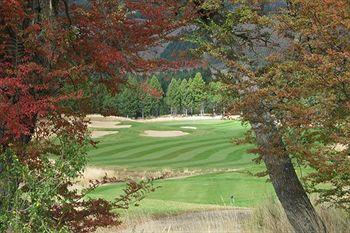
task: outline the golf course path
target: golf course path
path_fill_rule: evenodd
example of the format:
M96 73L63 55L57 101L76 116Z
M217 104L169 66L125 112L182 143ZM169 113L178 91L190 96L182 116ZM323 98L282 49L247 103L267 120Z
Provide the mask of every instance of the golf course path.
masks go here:
M121 230L120 232L127 233L142 233L161 233L163 232L180 233L238 233L243 232L241 223L248 219L251 214L251 209L244 209L238 208L236 209L232 209L216 210L195 212L160 218L161 219L150 220L140 224L131 224L126 228Z

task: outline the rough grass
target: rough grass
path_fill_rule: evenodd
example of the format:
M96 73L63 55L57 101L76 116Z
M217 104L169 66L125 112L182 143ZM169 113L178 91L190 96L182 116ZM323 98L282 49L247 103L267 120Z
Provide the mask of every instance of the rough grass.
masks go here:
M264 233L293 233L294 231L289 223L287 218L280 203L273 199L268 199L265 203L261 205L253 211L252 216L244 224L244 232L251 233L261 232ZM316 206L317 211L323 220L327 228L329 233L346 233L350 232L350 218L344 211L330 207L324 206Z
M137 215L130 213L124 216L125 221L119 228L107 229L99 229L98 233L110 233L114 232L135 233L163 233L161 232L175 233L236 233L240 232L245 233L294 233L294 232L286 217L280 204L273 199L266 199L266 202L253 210L245 209L225 209L205 210L177 215L168 216L160 218L156 218L151 216L146 213L140 213ZM346 213L341 210L318 205L317 210L324 221L329 233L346 233L350 232L350 220Z
M109 229L101 229L96 232L103 233L110 233L114 232L133 233L164 233L168 232L175 233L183 232L190 233L227 233L242 232L242 224L247 217L249 217L251 211L244 209L224 209L222 210L210 210L198 212L193 212L172 216L165 217L157 219L158 218L150 218L144 215L128 218L121 227Z

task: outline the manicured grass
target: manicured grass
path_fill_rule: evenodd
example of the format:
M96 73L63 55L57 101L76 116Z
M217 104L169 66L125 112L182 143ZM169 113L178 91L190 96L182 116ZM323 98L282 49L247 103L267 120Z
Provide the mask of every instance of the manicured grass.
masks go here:
M255 164L252 160L255 156L246 152L253 145L234 145L233 138L242 138L247 130L239 121L217 120L201 120L199 121L181 121L146 123L132 122L123 122L133 126L128 129L118 129L119 133L101 138L97 148L93 148L88 152L89 165L118 169L141 170L153 170L171 169L175 170L190 169L202 170L204 174L185 178L163 180L155 182L155 186L161 186L155 192L148 195L146 199L141 202L141 207L131 209L131 212L146 212L150 214L156 214L173 213L204 208L221 208L226 206L249 207L256 206L273 195L272 185L266 182L266 178L258 178L247 174L247 171L262 171L264 166ZM124 184L106 185L95 190L90 196L111 199L121 194ZM146 130L181 130L191 134L185 136L169 138L156 138L140 136ZM197 127L197 129L182 129L181 126L188 126ZM221 172L225 169L236 169L236 172ZM234 202L230 199L234 196Z
M162 168L182 169L187 168L195 168L206 169L221 168L240 169L255 166L251 161L254 156L246 152L252 145L234 145L232 142L233 138L239 138L243 136L247 128L242 126L239 121L201 120L203 121L181 121L149 123L144 123L126 122L133 127L129 129L120 129L118 134L107 136L103 138L97 148L90 151L88 156L90 165L106 167L135 169L148 170L158 170ZM182 130L191 134L179 137L165 138L156 138L140 136L146 130ZM198 128L196 130L186 129L181 129L181 126L193 126Z
M243 173L234 172L232 173L223 173L209 174L179 179L174 179L157 181L154 185L159 187L156 191L147 195L146 202L141 201L141 209L146 209L152 213L173 212L177 210L173 205L173 202L185 204L176 206L181 210L190 204L196 204L191 206L196 209L196 205L207 205L208 208L216 206L229 207L229 206L244 207L251 207L259 204L273 195L273 191L271 185L266 183L266 179L253 177ZM111 200L123 192L124 185L119 184L117 185L107 185L99 188L90 196L93 197L103 198ZM157 205L157 201L165 201L161 206ZM169 201L169 205L165 204ZM234 201L231 198L233 195Z

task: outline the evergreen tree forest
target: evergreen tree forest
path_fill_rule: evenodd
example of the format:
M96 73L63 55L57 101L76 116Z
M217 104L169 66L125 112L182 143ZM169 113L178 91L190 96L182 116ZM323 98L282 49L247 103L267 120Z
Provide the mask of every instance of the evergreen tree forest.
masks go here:
M228 106L228 97L225 96L225 86L222 82L211 80L209 72L203 69L191 71L183 71L175 73L163 73L155 74L145 78L134 75L130 76L127 83L122 85L119 92L115 96L111 95L101 87L96 87L93 94L98 97L94 103L97 109L106 114L117 110L118 115L130 118L146 118L157 117L161 115L201 115L206 114L219 115L223 114Z

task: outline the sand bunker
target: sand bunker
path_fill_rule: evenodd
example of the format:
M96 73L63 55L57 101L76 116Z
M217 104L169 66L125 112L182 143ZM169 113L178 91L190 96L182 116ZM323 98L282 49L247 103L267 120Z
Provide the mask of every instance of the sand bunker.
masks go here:
M93 138L97 138L102 137L108 135L110 135L115 134L120 132L117 131L92 131L91 133L91 137Z
M140 135L142 136L155 137L177 137L187 135L188 133L181 131L159 131L151 130L147 130L143 132L145 133Z
M197 129L197 127L189 126L183 126L180 128L187 129Z
M93 114L91 115L87 115L85 119L87 120L94 121L102 121L106 122L111 121L118 121L123 120L123 118L115 116L103 116L99 114Z
M90 128L97 128L110 129L114 129L129 128L132 126L130 125L118 125L122 122L110 121L91 121L91 123L89 125Z

